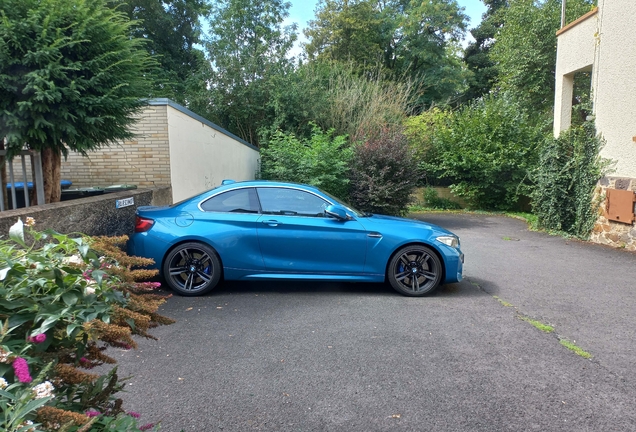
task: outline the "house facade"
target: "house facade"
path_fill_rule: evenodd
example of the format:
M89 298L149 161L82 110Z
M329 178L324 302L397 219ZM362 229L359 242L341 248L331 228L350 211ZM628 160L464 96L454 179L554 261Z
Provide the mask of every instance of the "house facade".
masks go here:
M571 120L574 77L577 72L591 72L593 111L597 130L606 142L601 152L601 157L613 160L613 171L599 182L598 193L602 200L601 211L592 235L592 240L596 242L636 250L635 203L636 199L636 26L633 21L636 16L636 0L599 0L598 7L558 31L557 36L556 89L555 95L554 133L557 137L560 132L569 128Z
M230 178L238 181L254 179L258 168L259 152L257 148L182 106L167 99L155 99L138 115L139 119L133 130L137 136L132 140L122 142L90 152L87 157L77 153L70 153L66 161L62 161L62 178L71 180L74 187L103 187L119 184L131 184L144 188L171 186L173 203L219 185L223 179Z

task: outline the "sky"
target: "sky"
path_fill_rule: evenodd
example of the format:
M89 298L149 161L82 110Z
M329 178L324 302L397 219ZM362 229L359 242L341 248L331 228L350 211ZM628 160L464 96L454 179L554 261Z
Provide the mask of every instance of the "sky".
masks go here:
M313 19L314 15L314 11L318 0L289 0L292 6L289 11L290 15L284 24L297 23L299 30L299 40L294 50L300 52L299 43L306 41L301 30L306 27L309 20ZM465 8L464 12L470 17L469 30L475 27L480 23L482 14L486 11L486 7L481 0L458 0L459 5ZM467 31L467 38L465 44L471 40L470 34ZM293 55L296 53L290 53Z

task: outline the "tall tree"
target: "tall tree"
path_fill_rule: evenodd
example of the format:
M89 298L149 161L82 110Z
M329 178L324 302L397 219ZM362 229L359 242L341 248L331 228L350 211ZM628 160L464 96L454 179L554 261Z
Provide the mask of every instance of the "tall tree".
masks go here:
M131 23L125 15L108 7L105 0L3 0L0 11L0 136L6 137L9 156L18 152L25 146L42 152L46 203L60 200L60 173L61 157L71 150L83 153L115 141L132 137L129 127L135 122L133 115L146 104L142 99L150 93L150 82L145 78L154 64L140 39L130 37Z
M210 18L210 36L206 44L206 48L210 63L208 83L191 106L199 112L204 113L221 125L249 142L258 144L258 129L267 125L270 115L266 108L271 97L273 77L283 74L293 67L293 60L287 57L296 39L296 25L284 26L283 23L288 14L290 3L282 0L219 0L212 10Z
M497 83L499 87L512 93L518 100L523 102L535 112L546 113L552 109L554 100L556 56L556 32L559 28L561 16L561 0L546 0L539 2L532 0L509 0L509 7L501 9L502 25L496 35L496 41L491 50L492 59L496 62L498 73ZM567 0L567 21L572 21L590 10L592 0Z
M388 33L387 22L383 18L374 1L364 0L321 0L316 11L316 19L311 21L308 28L303 31L309 40L305 47L309 60L318 58L346 62L351 62L361 68L374 68L383 61L384 55L383 51L384 41Z
M461 61L456 52L456 44L465 31L467 18L455 0L429 0L425 1L409 0L322 0L317 7L316 20L312 21L305 33L309 40L305 47L309 57L340 61L349 60L356 62L361 70L367 71L376 67L379 62L394 75L394 79L401 80L407 78L415 82L423 93L420 104L427 105L454 97L464 81L464 71Z
M464 60L468 68L472 73L468 83L468 88L464 94L464 99L468 100L483 96L489 92L495 83L497 76L497 69L494 60L491 59L490 52L494 42L498 30L502 24L502 16L501 9L507 6L508 0L482 0L487 8L486 12L483 14L481 23L470 31L475 41L468 44L464 52Z
M133 36L147 39L146 48L158 61L157 68L153 69L154 82L153 97L167 97L183 104L187 104L189 83L194 79L193 71L197 71L201 66L204 59L203 51L195 46L201 43L201 17L207 15L210 9L207 0L111 0L114 7L126 13L133 24L131 28Z

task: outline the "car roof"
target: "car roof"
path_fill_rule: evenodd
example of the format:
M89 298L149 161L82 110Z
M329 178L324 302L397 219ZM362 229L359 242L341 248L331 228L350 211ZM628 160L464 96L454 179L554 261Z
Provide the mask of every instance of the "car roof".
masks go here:
M290 187L295 188L299 187L305 189L317 192L322 192L314 186L298 183L276 181L270 180L249 180L247 181L239 181L225 184L214 189L218 191L240 187Z

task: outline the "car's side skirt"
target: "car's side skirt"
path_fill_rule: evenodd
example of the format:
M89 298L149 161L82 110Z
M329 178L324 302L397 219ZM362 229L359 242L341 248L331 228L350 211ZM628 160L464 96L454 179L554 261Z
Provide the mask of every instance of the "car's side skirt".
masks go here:
M350 282L382 282L386 279L384 274L331 274L316 274L294 273L282 273L270 272L272 273L262 272L256 273L240 269L224 268L224 280L269 280L273 279L284 280L308 280Z

